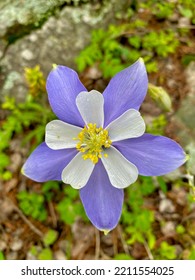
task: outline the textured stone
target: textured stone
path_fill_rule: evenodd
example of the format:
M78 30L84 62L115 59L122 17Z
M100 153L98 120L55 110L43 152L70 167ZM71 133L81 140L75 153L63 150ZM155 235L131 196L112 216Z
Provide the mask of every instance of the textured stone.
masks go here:
M64 252L61 250L57 250L59 251L55 251L54 254L54 259L57 260L66 260L67 259Z
M167 199L162 199L160 202L159 207L159 211L162 213L171 213L175 212L175 207L171 200Z
M161 228L162 233L167 236L172 235L176 234L175 233L175 223L171 221L169 221L165 223Z
M24 67L33 67L39 63L46 77L51 68L53 63L60 64L75 68L75 59L79 52L90 42L91 31L98 28L105 27L110 23L114 23L114 16L117 10L124 9L124 7L128 2L123 0L119 3L115 0L105 1L101 6L99 0L92 3L79 5L78 7L72 6L66 6L56 15L50 16L40 29L35 30L31 30L30 34L18 40L8 48L5 55L1 61L1 73L4 79L0 84L0 99L3 100L5 95L15 96L18 101L24 100L27 90L27 86L24 79Z
M19 251L22 247L23 245L23 241L19 239L17 240L13 240L11 244L10 245L11 250L15 251Z
M52 13L54 9L66 3L71 2L67 0L51 0L47 1L41 0L26 1L16 0L0 0L0 38L9 34L12 35L14 31L16 36L18 33L28 25L37 25ZM81 2L78 0L72 0L76 3Z

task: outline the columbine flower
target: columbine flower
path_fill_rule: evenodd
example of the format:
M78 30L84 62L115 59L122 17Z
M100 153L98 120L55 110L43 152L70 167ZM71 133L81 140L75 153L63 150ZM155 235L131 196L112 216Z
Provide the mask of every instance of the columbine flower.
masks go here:
M28 177L39 182L44 182L50 180L61 180L65 183L70 184L73 188L80 189L80 196L87 215L96 228L107 232L116 226L120 218L124 196L123 189L135 182L139 174L147 176L156 176L165 174L177 168L185 162L185 154L181 147L174 141L166 137L144 134L145 124L138 110L146 95L148 82L146 71L143 60L139 59L136 63L120 72L114 76L102 94L95 90L88 92L80 81L76 72L66 66L56 66L48 77L46 86L51 107L59 120L54 120L47 124L45 142L38 146L27 160L23 167L23 173Z

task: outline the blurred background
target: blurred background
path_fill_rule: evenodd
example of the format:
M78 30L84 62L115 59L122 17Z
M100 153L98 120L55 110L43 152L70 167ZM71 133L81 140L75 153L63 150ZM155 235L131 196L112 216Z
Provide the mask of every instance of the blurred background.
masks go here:
M179 259L195 259L195 188L194 183L195 165L195 0L169 0L165 1L147 0L96 0L92 1L84 0L0 0L0 259L14 260L19 259ZM125 201L119 225L106 236L94 228L86 217L77 191L60 182L36 183L23 176L20 171L26 159L36 146L44 140L45 125L55 117L50 109L45 88L45 80L53 64L67 65L78 71L81 80L88 90L95 89L102 92L113 75L136 61L140 56L144 59L149 77L148 95L140 109L147 125L147 132L168 136L180 143L190 157L187 163L176 171L161 177L140 177L137 182L125 190Z

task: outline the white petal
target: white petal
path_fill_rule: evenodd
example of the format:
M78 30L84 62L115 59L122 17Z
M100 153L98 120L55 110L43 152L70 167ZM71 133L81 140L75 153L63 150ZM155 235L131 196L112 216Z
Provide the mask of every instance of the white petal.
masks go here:
M144 134L145 130L145 125L144 121L139 112L134 109L129 109L119 117L110 123L106 128L108 130L110 139L114 142L117 141L132 138L139 137Z
M99 92L95 90L93 90L89 92L83 92L79 93L76 99L76 104L81 115L86 125L89 123L97 124L97 127L102 127L104 122L104 112L103 108L104 104L104 100L103 95Z
M112 147L108 148L110 149L106 149L105 153L109 156L104 158L103 154L101 159L106 170L108 174L111 184L115 187L120 189L123 188L128 187L128 186L136 181L138 176L138 172L137 167L126 159L116 148Z
M79 127L65 123L65 122L58 120L53 120L46 125L46 130L45 141L48 147L55 150L67 148L72 148L76 147L76 145L78 141L77 141L72 138L76 138L82 129Z
M65 183L70 184L73 188L78 189L79 189L85 186L87 183L95 166L90 159L84 160L82 157L82 153L78 153L72 160L64 169L62 172L62 181Z

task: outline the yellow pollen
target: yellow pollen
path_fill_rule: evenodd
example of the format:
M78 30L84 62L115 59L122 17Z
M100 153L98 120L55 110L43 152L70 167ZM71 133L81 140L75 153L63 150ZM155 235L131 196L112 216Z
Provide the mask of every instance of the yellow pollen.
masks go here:
M104 154L105 149L110 147L112 142L111 141L108 134L108 131L104 129L101 127L97 128L96 124L89 123L89 124L82 129L82 130L74 140L77 140L78 142L76 146L77 150L78 150L84 154L82 156L84 160L89 159L95 164L98 162L99 158L103 157L102 156L102 151L104 157L108 157L108 156L105 152Z

